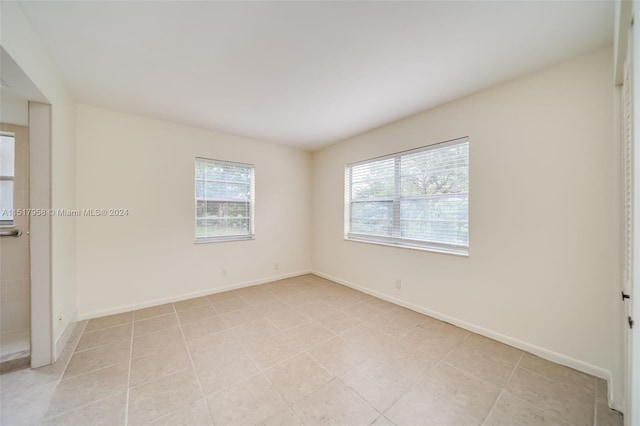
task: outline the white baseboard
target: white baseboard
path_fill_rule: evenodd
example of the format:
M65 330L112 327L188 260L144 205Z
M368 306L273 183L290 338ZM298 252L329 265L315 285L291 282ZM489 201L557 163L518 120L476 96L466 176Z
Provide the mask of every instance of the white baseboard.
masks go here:
M540 357L591 375L604 379L611 384L611 372L602 368L556 352L535 345L476 325L402 300L367 288L318 271L312 271L313 274L344 285L382 299L457 326L467 330L534 354Z
M95 311L85 312L78 314L78 320L84 320L141 309L168 303L176 302L184 300L223 292L284 279L312 273L309 269L292 273L277 275L250 281L230 285L222 287L212 288L184 294L127 305L106 309Z
M62 333L58 337L55 342L53 350L54 356L54 362L59 359L62 351L69 340L77 323L77 310L72 316L70 321L66 325Z

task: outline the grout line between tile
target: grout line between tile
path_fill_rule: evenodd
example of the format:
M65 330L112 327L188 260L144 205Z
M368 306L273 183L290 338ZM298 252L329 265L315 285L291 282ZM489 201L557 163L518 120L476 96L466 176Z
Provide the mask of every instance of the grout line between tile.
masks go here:
M192 355L190 350L183 330L181 321L178 318L178 327L183 340L184 345L188 355L191 367L194 375L195 375L202 396L206 401L206 396L204 391L204 387L203 387L196 369L195 364L193 360ZM210 304L208 297L204 299ZM212 306L214 310L216 309ZM176 315L177 317L177 310ZM175 305L174 308L175 311Z
M598 393L598 386L597 379L598 378L594 377L594 394L593 415L593 426L597 426L597 419Z
M129 358L127 380L126 396L125 409L125 426L129 425L128 424L129 406L130 386L131 378L132 360L133 346L134 332L134 328L135 324L132 320L131 326L131 330Z
M502 397L503 393L505 392L504 388L502 389L501 389L499 394L498 395L491 408L483 420L481 425L484 426L489 418L496 407L499 401Z

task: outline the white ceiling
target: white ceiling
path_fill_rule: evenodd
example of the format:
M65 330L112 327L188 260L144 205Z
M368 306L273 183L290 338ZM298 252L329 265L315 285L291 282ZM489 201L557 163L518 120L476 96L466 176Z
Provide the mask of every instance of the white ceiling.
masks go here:
M57 64L76 99L89 104L309 149L315 149L526 73L602 47L613 42L613 1L513 1L333 2L134 2L128 1L94 2L22 1L20 6Z

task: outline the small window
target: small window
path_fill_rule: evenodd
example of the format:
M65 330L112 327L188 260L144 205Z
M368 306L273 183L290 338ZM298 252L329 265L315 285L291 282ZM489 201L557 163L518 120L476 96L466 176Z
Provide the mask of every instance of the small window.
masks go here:
M195 171L196 228L195 232L196 242L215 242L254 239L254 165L200 158L196 158Z
M430 250L463 255L468 254L469 240L468 212L469 176L469 148L468 137L383 157L347 165L345 181L345 238L350 240Z
M0 136L0 226L8 226L10 227L14 225L13 219L14 199L15 162L15 136L12 134L2 133Z

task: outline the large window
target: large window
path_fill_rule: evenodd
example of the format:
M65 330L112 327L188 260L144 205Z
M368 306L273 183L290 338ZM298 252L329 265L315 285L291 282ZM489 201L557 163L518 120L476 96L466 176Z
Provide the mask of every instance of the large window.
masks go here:
M2 133L0 136L0 226L13 226L14 192L15 166L15 136L12 134Z
M196 229L195 234L197 242L212 242L250 239L254 239L254 221L253 217L254 203L254 166L252 165L200 158L196 158L195 171Z
M468 137L383 157L351 164L346 167L345 238L352 240L439 251L460 254L468 254L469 240L468 212L469 176L469 148Z

